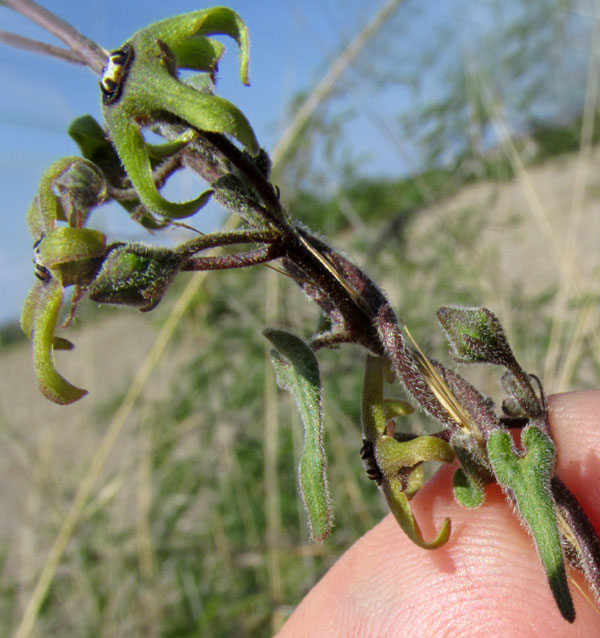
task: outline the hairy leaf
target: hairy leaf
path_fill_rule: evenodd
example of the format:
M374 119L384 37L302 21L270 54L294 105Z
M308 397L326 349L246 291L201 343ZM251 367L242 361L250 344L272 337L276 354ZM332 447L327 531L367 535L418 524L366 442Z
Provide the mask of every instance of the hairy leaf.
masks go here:
M564 618L570 622L575 620L575 612L567 581L563 555L554 502L550 485L555 463L555 446L551 439L537 427L529 426L522 433L522 443L526 451L524 457L518 454L508 433L501 431L493 432L488 441L489 458L498 481L502 487L514 497L519 513L534 539L555 600Z
M492 312L485 308L447 307L443 307L438 310L438 318L447 335L454 353L459 360L464 363L479 362L489 363L511 367L516 364L512 351L505 336L500 322Z
M512 417L533 418L538 418L544 414L544 407L537 396L527 375L522 375L516 376L510 369L501 377L501 385L508 396L503 402L503 411L508 415Z
M463 468L458 468L454 474L453 483L455 497L459 504L467 508L473 509L482 505L485 499L485 492L480 483L476 481L473 477L467 474Z
M466 507L472 508L477 507L484 502L485 498L484 486L495 481L495 477L489 464L485 450L473 439L461 433L457 433L452 436L450 443L461 465L461 473L456 473L454 478L455 494L458 501ZM457 486L469 491L468 496L464 490L457 490ZM462 472L466 477L461 476Z
M328 488L326 455L323 443L323 421L322 392L318 362L312 351L301 339L285 331L269 329L264 332L265 337L277 348L271 354L279 387L290 392L295 399L304 428L304 446L299 467L299 483L301 495L306 509L311 539L315 541L324 540L330 532L333 520L330 498Z

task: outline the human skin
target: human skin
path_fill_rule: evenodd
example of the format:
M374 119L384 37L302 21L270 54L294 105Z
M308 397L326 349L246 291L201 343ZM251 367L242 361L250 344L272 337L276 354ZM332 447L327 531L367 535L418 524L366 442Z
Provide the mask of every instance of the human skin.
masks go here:
M307 595L283 627L277 638L518 638L600 638L600 606L593 598L580 574L569 569L569 583L578 616L572 625L564 620L557 609L531 539L511 510L497 486L488 487L486 503L477 510L465 510L455 502L452 493L453 466L441 469L411 502L426 539L432 538L446 517L452 519L452 534L447 544L438 550L424 550L411 543L390 515L353 545ZM550 423L558 451L557 472L585 509L596 530L600 529L600 390L555 395L549 399Z

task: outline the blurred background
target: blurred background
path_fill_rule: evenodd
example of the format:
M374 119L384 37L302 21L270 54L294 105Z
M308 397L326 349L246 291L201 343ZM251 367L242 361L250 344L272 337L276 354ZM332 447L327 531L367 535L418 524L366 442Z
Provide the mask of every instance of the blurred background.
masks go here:
M77 349L59 356L59 370L91 394L69 408L52 405L39 395L32 372L29 348L15 320L33 278L32 249L24 218L43 171L53 160L78 152L65 130L74 116L101 113L97 79L88 70L2 46L0 68L5 97L0 104L0 207L4 221L0 255L1 329L0 438L0 634L26 636L272 636L307 591L346 548L385 514L384 503L364 474L358 454L361 445L359 405L363 353L352 347L319 353L326 396L326 438L337 527L323 545L309 545L294 473L302 446L301 426L290 398L276 389L262 329L272 325L308 338L317 327L318 313L292 283L268 268L181 277L152 314L83 305L68 335ZM444 361L447 347L435 320L436 308L449 303L487 306L501 318L522 367L540 376L548 393L598 386L600 375L598 312L600 196L598 139L599 5L591 0L400 2L241 0L227 3L247 21L252 41L251 88L239 84L235 46L230 43L220 70L219 92L242 108L275 161L274 179L291 214L351 256L381 284L423 349ZM185 0L137 2L48 0L45 5L110 50L150 22L202 7ZM121 208L106 206L94 213L92 225L114 238L172 243L182 240L178 230L143 236ZM0 29L52 42L39 28L0 6ZM171 198L190 199L203 187L193 175L182 174L168 187ZM467 369L482 391L498 398L499 370ZM224 224L224 211L212 205L192 220L205 233ZM435 426L418 414L405 419L405 429L421 433ZM33 630L22 621L35 608Z

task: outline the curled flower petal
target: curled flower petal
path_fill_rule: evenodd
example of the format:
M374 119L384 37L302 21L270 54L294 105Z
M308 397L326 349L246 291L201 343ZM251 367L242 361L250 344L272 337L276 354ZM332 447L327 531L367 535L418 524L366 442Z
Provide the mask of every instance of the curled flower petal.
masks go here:
M69 404L81 398L87 394L86 390L79 388L69 382L57 372L54 359L54 335L63 298L63 288L55 279L37 288L37 299L32 334L34 367L40 390L45 397L58 404Z
M211 38L201 37L193 37L176 44L172 49L176 57L176 67L204 72L214 72L216 65L225 52L225 46L218 41Z
M127 187L129 180L128 176L117 153L106 132L90 114L75 119L70 125L68 133L78 145L83 155L99 167L112 188L117 189L122 189ZM168 159L186 146L196 136L192 130L188 129L183 135L172 141L158 145L146 144L152 169L155 170L163 160ZM147 228L152 229L164 228L167 223L163 218L159 219L154 217L150 211L142 203L136 193L132 192L130 198L117 200L123 206L134 219Z
M72 165L73 161L81 159L74 157L67 157L53 163L43 174L37 194L28 212L27 221L30 232L33 237L37 239L50 230L55 227L57 220L66 220L65 216L59 201L53 190L53 181Z
M206 191L197 198L187 202L177 203L168 201L160 194L154 181L148 149L146 143L138 125L133 121L112 113L107 118L118 153L141 200L148 209L167 218L174 218L179 219L191 216L207 203L213 191Z
M32 338L36 309L41 292L41 288L45 285L40 281L36 280L33 286L30 290L23 305L20 318L20 323L22 330L26 336L30 339ZM73 343L62 337L55 336L53 343L54 350L72 350L74 347Z
M74 228L62 226L54 229L47 234L39 244L39 257L42 264L48 268L55 268L61 264L67 263L100 256L104 253L106 246L106 238L104 234L96 230L85 228Z
M198 42L202 36L219 35L228 35L236 41L240 49L240 75L243 83L248 85L249 49L249 39L248 30L240 15L225 6L192 12L169 18L154 24L137 33L136 36L143 35L152 40L160 39L176 54L178 66L199 70L212 71L216 62L221 58L222 50L215 46L212 61L206 54L198 56L200 52ZM189 54L192 50L190 46L190 40L195 45L196 59L191 59Z
M364 444L361 454L369 476L378 482L390 509L400 526L410 539L420 547L427 549L437 548L446 543L450 535L451 525L450 519L445 520L436 538L431 541L425 540L410 507L409 499L421 487L423 478L419 467L421 463L428 461L451 463L456 455L448 443L437 437L425 436L402 442L398 441L393 437L385 434L387 418L383 390L386 361L380 357L367 356L366 361L362 400L362 424ZM410 406L399 404L400 412L407 412Z
M384 399L385 418L390 419L411 414L414 412L414 407L408 402L398 399Z
M106 184L102 175L96 166L91 162L80 157L73 156L64 158L53 163L44 173L41 180L38 192L28 212L27 221L29 229L33 237L37 240L55 227L57 221L68 221L72 225L83 225L89 209L104 199L106 192ZM67 208L76 208L81 218L77 220L66 219L71 210L65 210L65 203ZM66 192L66 198L64 202L56 191Z
M182 135L173 141L158 145L146 144L150 158L160 160L170 157L182 149L195 137L195 132L188 130Z
M401 528L405 532L412 542L424 549L435 549L440 547L446 543L449 538L451 530L451 522L449 518L445 519L437 536L432 541L426 541L423 536L420 528L412 512L407 496L399 479L393 480L384 480L382 484L382 490L389 507Z
M431 461L450 464L455 458L455 454L451 446L445 441L437 437L429 436L420 436L411 440L401 442L390 436L380 436L376 444L376 457L379 468L385 474L394 475L404 468L409 468L421 463Z
M36 280L33 286L30 290L26 298L21 311L20 319L20 323L22 330L27 337L31 340L34 325L37 302L40 296L41 290L43 285L41 281Z
M258 151L258 144L252 127L242 112L229 101L220 97L203 93L184 83L178 82L173 78L165 79L164 84L167 89L162 102L164 108L186 122L193 127L200 130L227 134L235 138L249 150L254 156Z

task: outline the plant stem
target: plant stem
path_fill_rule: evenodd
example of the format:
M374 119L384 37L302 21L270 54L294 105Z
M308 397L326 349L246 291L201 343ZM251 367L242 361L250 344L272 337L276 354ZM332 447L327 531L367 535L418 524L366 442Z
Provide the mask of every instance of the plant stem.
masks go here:
M252 266L269 262L280 257L282 252L275 244L246 252L232 255L201 257L191 258L185 262L181 270L188 271L222 270L240 268Z
M0 42L6 45L32 52L39 53L61 59L61 60L77 64L85 64L85 60L78 54L74 51L28 38L19 35L4 31L0 31Z
M32 0L3 0L2 4L8 7L35 22L54 35L70 47L80 60L96 73L101 75L109 52L82 34L71 25Z
M191 257L202 250L236 244L251 243L266 243L271 244L276 242L278 237L278 232L269 230L263 231L251 229L244 229L226 232L217 232L195 238L179 246L177 253Z

